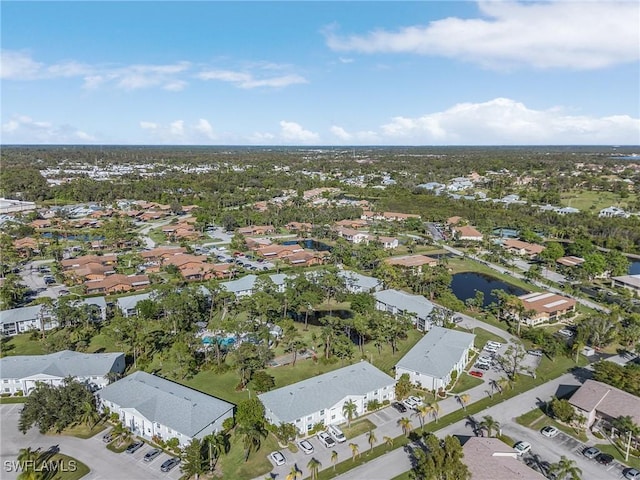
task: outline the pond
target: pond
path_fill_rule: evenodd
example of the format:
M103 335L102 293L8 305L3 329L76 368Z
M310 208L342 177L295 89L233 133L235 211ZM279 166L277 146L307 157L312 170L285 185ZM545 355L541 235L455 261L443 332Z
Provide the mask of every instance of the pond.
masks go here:
M523 289L505 282L495 277L489 275L473 272L463 272L452 275L451 290L457 298L464 301L475 296L476 291L480 291L484 293L484 307L498 300L491 293L493 289L504 290L510 294L519 296L528 292Z
M501 238L519 238L519 231L515 229L508 227L500 227L493 230L492 234Z
M640 261L631 261L629 267L628 274L633 275L640 274Z

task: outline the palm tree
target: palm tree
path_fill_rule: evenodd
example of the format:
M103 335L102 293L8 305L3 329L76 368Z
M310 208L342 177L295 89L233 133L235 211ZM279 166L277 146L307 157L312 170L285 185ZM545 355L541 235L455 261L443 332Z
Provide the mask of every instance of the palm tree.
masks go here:
M352 400L348 400L350 401L344 403L342 408L342 412L345 417L346 417L347 421L347 426L349 427L351 422L357 415L357 404L355 404Z
M369 430L369 431L367 435L367 440L370 446L370 450L369 454L372 451L373 447L377 441L377 438L374 433L373 430Z
M497 382L498 387L499 387L500 393L502 396L503 391L511 386L511 383L508 377L501 377Z
M331 454L331 461L333 465L333 469L335 473L335 471L336 466L338 459L338 452L334 450L333 450Z
M30 447L19 449L19 454L17 458L22 470L18 477L19 480L35 480L41 477L41 473L37 471L38 461L40 454L40 449L33 450Z
M482 420L479 425L483 429L487 430L489 437L491 437L494 430L497 432L500 428L500 423L496 420L489 416L484 416Z
M403 433L408 437L410 432L412 428L411 420L407 417L401 417L397 422L398 425L401 426Z
M205 440L207 444L209 455L209 467L212 472L215 468L216 464L221 455L228 452L230 446L229 439L227 434L223 432L219 432L206 436Z
M470 399L471 398L469 394L463 394L458 397L460 402L463 407L464 411L466 411L466 407Z
M97 411L94 402L87 401L82 403L81 410L82 408L81 414L79 418L79 423L83 423L87 425L91 429L97 424L100 419L100 415Z
M436 402L432 402L428 404L429 413L430 412L433 416L434 418L436 423L438 422L439 414L441 410L440 405Z
M308 462L307 467L308 468L310 472L310 476L312 480L316 480L318 475L319 470L322 466L321 462L314 458L310 458L312 459Z
M417 416L419 419L421 427L421 429L424 429L424 420L428 415L430 413L430 409L428 405L424 404L423 404L416 406L416 412L411 416Z
M350 443L349 446L351 448L352 456L352 460L355 461L355 459L358 455L359 457L359 448L358 444L354 443Z
M384 443L391 448L393 448L394 441L392 437L386 436L384 436L383 439Z
M562 479L566 479L568 476L572 480L580 480L581 478L582 472L580 468L578 468L575 461L567 458L566 456L561 456L560 461L551 465L548 472L556 474L556 478Z
M243 445L245 449L245 462L247 461L252 451L256 451L260 449L261 446L262 438L267 436L267 432L262 425L238 425L236 432L238 435L242 435L243 439Z
M302 477L302 473L297 469L297 466L293 465L295 466L292 466L290 471L288 475L284 478L287 480L297 480L297 479Z

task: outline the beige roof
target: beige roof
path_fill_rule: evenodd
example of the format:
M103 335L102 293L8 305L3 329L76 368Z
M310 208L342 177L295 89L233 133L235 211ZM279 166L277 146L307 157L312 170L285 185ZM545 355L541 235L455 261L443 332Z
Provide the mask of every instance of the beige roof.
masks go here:
M622 416L631 416L636 424L640 424L640 398L609 385L593 380L587 380L572 396L569 401L574 406L588 412L595 410L600 413L615 418Z
M435 265L439 262L435 259L424 255L410 255L406 256L396 257L385 259L385 263L392 265L397 265L407 267L414 267L421 266L426 264L431 265Z
M545 477L518 460L514 449L496 438L470 437L463 446L464 456L462 460L468 466L472 480L541 480Z
M518 297L522 302L525 308L536 311L538 313L547 312L545 313L561 312L572 308L576 305L576 300L549 292L533 292Z
M511 248L515 249L522 250L529 254L538 254L542 252L545 248L544 246L530 243L522 241L515 239L508 239L503 242L503 246L506 248Z
M461 238L462 237L471 237L482 238L483 236L484 235L475 228L471 226L463 226L461 227L455 227L454 230L458 232Z
M575 266L581 265L585 261L584 258L573 256L568 256L564 257L561 257L556 260L557 263L570 267Z

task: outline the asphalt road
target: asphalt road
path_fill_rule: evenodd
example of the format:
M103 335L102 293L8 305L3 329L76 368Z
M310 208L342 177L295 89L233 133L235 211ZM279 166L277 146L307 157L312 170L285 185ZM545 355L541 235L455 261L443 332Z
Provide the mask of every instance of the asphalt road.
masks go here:
M59 435L41 435L36 428L32 428L24 436L17 428L19 416L23 404L6 404L0 406L0 459L2 466L0 477L4 480L12 480L17 478L19 474L10 467L16 459L20 449L28 447L35 449L39 448L46 450L53 446L57 446L61 453L68 455L86 464L92 470L82 480L119 480L130 479L140 480L153 479L176 480L181 476L179 465L167 473L161 472L160 465L170 457L165 452L149 463L143 461L144 455L152 448L146 445L133 454L122 453L118 454L108 450L102 440L103 431L92 438L84 440L74 437Z

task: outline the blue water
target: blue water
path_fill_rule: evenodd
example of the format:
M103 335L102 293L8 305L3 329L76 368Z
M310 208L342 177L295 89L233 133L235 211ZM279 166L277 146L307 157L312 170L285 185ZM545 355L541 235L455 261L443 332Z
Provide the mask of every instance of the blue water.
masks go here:
M505 227L501 227L503 228L497 228L492 231L493 235L498 236L502 238L518 238L519 234L518 230L511 228Z
M483 274L472 272L455 273L452 277L451 290L457 298L463 301L474 297L477 291L482 291L484 294L484 299L483 308L493 302L497 302L497 298L490 293L495 289L507 291L510 294L519 296L528 292L516 286L507 283L495 277Z
M632 261L630 264L630 265L628 273L631 275L640 274L640 261Z
M217 338L220 345L223 346L228 347L236 343L236 339L232 337L228 337L220 339L219 337L215 337L216 338ZM210 345L214 343L214 337L207 336L208 337L203 337L202 342L205 345Z

